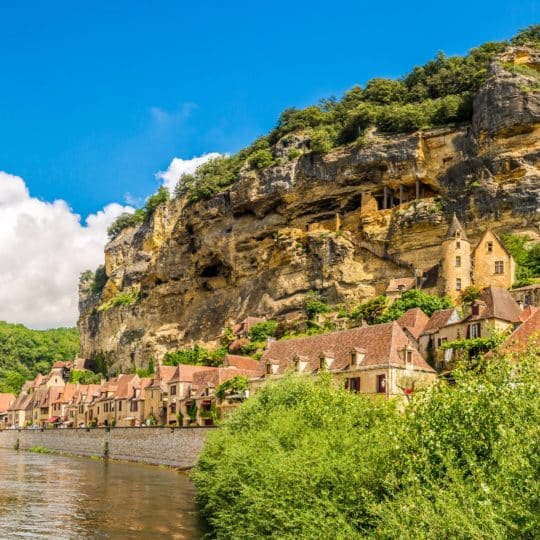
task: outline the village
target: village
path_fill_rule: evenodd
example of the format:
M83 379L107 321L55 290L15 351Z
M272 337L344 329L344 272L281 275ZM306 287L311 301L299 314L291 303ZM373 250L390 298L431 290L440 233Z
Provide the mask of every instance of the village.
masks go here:
M460 306L435 311L429 316L419 308L411 308L395 321L355 327L316 335L279 340L269 337L260 359L234 354L226 354L220 367L187 364L171 365L157 364L153 373L143 376L134 373L117 375L94 384L69 383L71 371L85 371L85 359L55 362L48 374L40 374L25 383L19 395L0 394L0 429L32 429L165 426L170 428L214 425L267 382L291 372L307 376L326 372L349 391L385 399L408 400L416 389L427 386L439 377L448 377L461 352L447 344L503 336L496 347L503 352L516 352L540 343L540 284L511 289L515 276L515 261L495 233L487 230L473 251L464 228L454 214L441 247L441 259L436 269L436 286L440 295L450 298ZM422 288L427 280L419 278L398 277L390 280L385 295L394 302L410 289ZM253 327L265 322L264 318L248 317L234 327L235 340L245 339ZM462 291L473 284L480 289L479 297L459 305Z

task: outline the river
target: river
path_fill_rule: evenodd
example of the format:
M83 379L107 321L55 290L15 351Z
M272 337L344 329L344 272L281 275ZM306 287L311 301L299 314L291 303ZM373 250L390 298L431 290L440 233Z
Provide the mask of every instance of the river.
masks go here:
M203 528L195 513L194 488L186 474L151 466L100 461L82 458L38 454L0 449L0 536L1 540L18 538L37 539L182 539L199 539L204 535Z

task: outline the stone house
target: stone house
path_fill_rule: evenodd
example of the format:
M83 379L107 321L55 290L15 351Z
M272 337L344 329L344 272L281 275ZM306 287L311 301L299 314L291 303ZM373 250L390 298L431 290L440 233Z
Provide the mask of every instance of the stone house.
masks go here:
M246 364L239 360L243 357L229 358L227 366L200 371L194 374L191 395L182 402L181 410L185 426L191 423L201 426L213 425L216 418L223 418L249 396L249 389L240 394L229 393L223 397L216 395L216 390L224 383L237 376L242 376L249 380L258 375L259 362L252 359L244 358ZM237 362L250 369L236 367L232 364Z
M411 268L410 272L416 275L408 277L393 278L387 288L387 296L393 301L398 298L406 291L416 287L435 292L442 296L448 296L455 302L459 302L462 293L468 286L475 285L482 288L492 285L498 287L507 288L511 287L515 280L515 261L498 236L491 230L485 231L481 239L473 249L463 226L455 214L451 220L446 234L441 243L441 257L437 264L426 270Z
M423 334L420 338L420 349L433 359L434 364L438 370L448 369L455 358L454 352L451 348L441 352L440 348L444 343L462 339L488 338L495 333L506 332L516 327L521 321L522 311L505 288L490 286L483 290L479 298L473 302L469 312L462 318L456 320L456 314L452 312L448 317L447 322L437 328L433 328L428 324ZM437 311L439 320L446 318L449 310L443 310L444 314Z
M180 364L176 367L176 371L167 384L167 394L168 400L166 404L167 415L166 420L166 425L177 425L179 418L179 414L184 421L188 421L188 412L182 402L191 397L192 391L192 387L194 383L194 378L199 372L216 371L217 368L202 366L186 365Z
M158 365L155 367L155 372L150 383L145 388L144 397L145 395L144 406L144 420L154 419L157 425L166 425L167 419L167 411L169 392L168 384L176 372L176 366Z
M418 350L413 339L395 322L363 327L321 335L271 342L262 357L256 379L252 380L249 390L254 390L263 383L265 378L279 376L291 371L307 375L327 371L342 382L350 391L387 398L397 397L402 398L411 393L417 384L426 384L436 378L436 372L424 359Z
M10 408L16 400L16 396L11 393L0 393L0 430L5 429L8 424L8 412Z
M506 353L512 353L517 354L526 350L530 346L540 347L540 309L535 310L530 312L530 316L524 320L520 326L510 334L500 347L501 352Z
M510 290L510 293L514 299L518 304L524 308L531 306L540 307L540 284L532 284L532 285L515 288Z
M125 427L135 425L140 425L141 421L141 414L144 414L144 409L140 411L138 395L140 392L140 383L141 379L135 374L124 374L118 376L116 383L116 388L113 395L112 404L112 417L111 421L115 425Z

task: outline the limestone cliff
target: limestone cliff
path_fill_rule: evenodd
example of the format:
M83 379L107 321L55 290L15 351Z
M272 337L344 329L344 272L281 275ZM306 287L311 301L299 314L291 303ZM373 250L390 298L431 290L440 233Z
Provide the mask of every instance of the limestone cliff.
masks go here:
M523 231L534 237L539 237L540 178L537 167L540 156L540 95L537 78L503 67L514 62L539 69L538 59L532 51L512 49L491 63L487 80L475 97L472 124L393 136L370 133L365 144L343 146L325 155L306 153L284 164L259 171L243 170L238 181L229 189L204 202L188 205L185 200L175 200L159 207L150 222L125 230L105 247L105 263L108 280L101 294L91 294L87 283L81 283L80 308L81 354L88 358L103 353L113 367L126 369L133 365L144 366L151 357L159 358L166 352L194 342L217 340L223 328L251 314L290 320L298 318L306 291L317 288L329 302L357 301L384 291L390 277L407 276L435 265L439 258L441 241L450 215L455 211L465 225L473 246L487 226L498 232ZM128 293L129 302L105 305L108 300ZM284 140L275 147L275 154L288 152ZM303 142L301 133L292 142L301 148Z

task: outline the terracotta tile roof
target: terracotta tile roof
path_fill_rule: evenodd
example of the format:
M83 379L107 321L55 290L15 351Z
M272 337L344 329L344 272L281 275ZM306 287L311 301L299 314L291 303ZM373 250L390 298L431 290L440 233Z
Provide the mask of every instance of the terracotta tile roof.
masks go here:
M490 319L494 318L509 322L520 322L521 310L508 291L509 290L499 287L490 286L483 290L478 300L473 305L473 311L476 304L479 308L479 314L474 313L465 318L463 322L468 321Z
M13 411L20 410L24 410L24 408L23 404L25 401L27 397L31 397L31 395L23 393L20 393L14 401L9 408L9 410Z
M116 388L113 398L118 399L129 399L134 397L134 390L135 386L139 383L140 379L136 374L122 374L118 376Z
M394 278L390 279L386 292L394 292L407 291L415 286L416 281L414 277L405 277L403 278Z
M144 377L140 379L139 387L140 391L138 398L139 396L140 400L145 398L145 394L146 388L148 388L151 384L153 379L150 377Z
M426 334L436 332L443 327L449 324L454 322L458 322L459 317L455 308L449 308L434 312L427 323L424 329L423 333Z
M69 364L66 362L60 361L56 361L52 366L52 368L64 368L69 367Z
M16 399L15 395L10 393L0 393L0 413L6 412L15 401Z
M302 338L271 342L260 363L258 372L259 376L264 375L265 366L267 362L278 366L276 373L280 374L293 367L296 356L304 357L303 361L307 362L306 372L314 372L319 368L320 356L323 351L333 353L334 360L329 369L338 370L346 369L350 365L351 352L356 348L365 349L365 356L361 366L365 367L388 366L389 364L397 366L405 366L404 349L408 346L412 347L412 363L414 367L431 372L435 371L426 362L396 321L384 324L362 327L344 331Z
M66 383L61 398L61 402L66 403L68 403L73 400L75 394L78 390L77 385L76 383Z
M525 321L533 315L538 309L537 307L530 305L523 309L523 310L520 315L520 321L524 322Z
M198 396L202 395L205 389L208 388L214 389L221 384L236 376L244 376L248 378L256 376L256 371L252 370L239 369L232 367L225 368L221 367L219 368L207 369L207 370L196 373L193 379L193 388Z
M540 310L536 310L531 317L530 317L517 328L505 341L500 348L506 352L516 352L525 350L530 342L540 347Z
M237 355L227 354L224 359L223 363L223 367L235 367L241 369L256 370L259 364L258 361L248 357Z
M430 319L420 308L412 308L403 314L396 322L404 329L408 330L414 339L418 339L423 332Z
M517 291L524 291L535 290L540 288L540 283L535 283L537 284L533 284L516 288L511 289L512 292Z
M169 383L176 382L193 382L193 378L196 373L207 370L217 368L211 368L208 366L204 366L190 365L180 364L175 368L176 370L172 378L168 380Z
M155 378L158 378L166 383L170 381L176 374L177 366L158 365L154 379Z

